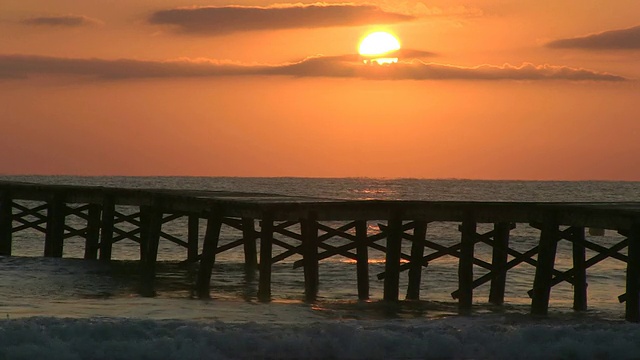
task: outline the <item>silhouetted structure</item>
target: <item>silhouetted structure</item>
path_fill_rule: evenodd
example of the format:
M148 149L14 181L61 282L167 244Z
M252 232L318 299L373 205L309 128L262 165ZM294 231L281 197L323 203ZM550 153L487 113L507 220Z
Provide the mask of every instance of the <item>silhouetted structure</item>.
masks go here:
M140 244L140 260L146 281L153 283L160 239L165 239L186 248L187 261L200 261L196 285L197 293L203 297L209 296L211 275L217 254L243 245L247 273L259 270L258 298L267 302L271 296L271 265L295 254L302 256L293 266L304 268L305 294L310 300L315 298L319 284L319 261L338 254L357 262L358 297L365 300L369 295L368 248L385 252L385 271L377 276L384 281L384 300L397 301L399 297L399 273L409 269L408 299L419 299L422 267L446 254L458 258L458 289L452 293L462 311L472 308L473 289L490 281L489 302L496 304L504 303L506 273L522 262L535 266L531 312L539 316L547 313L551 287L566 280L574 287L574 310L586 310L586 269L607 258L614 258L627 263L626 293L618 298L626 303L626 320L640 323L640 203L578 203L383 201L373 200L351 201L266 194L183 190L135 189L0 182L0 255L11 255L13 233L31 228L45 233L44 256L62 257L65 238L82 235L86 240L84 258L110 260L112 245L124 239L130 239ZM461 241L448 247L429 240L427 234L428 223L441 221L460 223ZM539 243L529 251L519 252L509 246L509 232L520 222L540 229ZM625 238L609 248L585 239L586 227L619 231ZM563 272L554 268L557 244L562 239L572 243L573 268ZM186 241L163 231L163 224L183 217L188 218ZM493 248L491 264L473 256L476 243L485 243ZM243 236L224 245L218 244L222 227L238 230ZM66 220L70 215L80 218L85 227L78 229L71 227ZM206 220L206 229L201 250L198 243L200 219ZM477 225L481 223L493 224L493 230L478 234ZM485 268L489 272L474 279L474 266ZM411 241L410 254L402 253L402 240ZM117 210L122 206L134 207L137 211L127 214ZM344 239L344 245L332 245L326 241L335 238ZM274 256L272 250L274 245L286 250ZM373 222L380 231L368 232L368 226ZM346 222L337 228L328 226L335 221ZM585 248L596 253L586 260ZM127 223L134 228L127 230L117 225ZM433 251L425 256L425 249ZM628 247L626 255L620 252Z

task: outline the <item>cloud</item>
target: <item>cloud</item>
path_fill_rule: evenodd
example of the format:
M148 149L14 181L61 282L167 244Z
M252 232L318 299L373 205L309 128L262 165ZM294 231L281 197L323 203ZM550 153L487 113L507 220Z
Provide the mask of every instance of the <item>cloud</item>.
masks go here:
M174 26L178 31L188 33L209 34L216 35L244 31L285 29L298 28L312 28L342 26L352 26L372 24L386 24L413 20L415 16L393 12L385 11L376 6L370 5L315 3L317 4L287 4L264 7L252 6L215 6L180 8L158 11L149 16L149 22L153 24Z
M26 25L43 26L73 27L77 27L100 24L101 21L85 16L79 15L61 15L59 16L52 16L34 17L25 19L20 22Z
M183 59L167 61L147 61L127 59L114 60L66 58L25 55L0 55L0 78L25 78L36 75L51 75L74 76L102 79L180 78L189 77L275 76L351 78L386 80L527 80L535 81L552 80L587 81L621 81L626 79L617 75L584 69L561 66L524 64L517 66L506 64L501 66L485 65L466 67L426 62L420 59L404 59L405 54L424 55L429 54L422 51L402 50L395 55L405 60L389 65L365 65L358 55L326 56L309 57L300 61L275 65L249 65L205 59Z
M640 49L640 26L630 28L608 31L581 37L561 39L550 42L545 46L552 48L574 48L592 50L617 50Z

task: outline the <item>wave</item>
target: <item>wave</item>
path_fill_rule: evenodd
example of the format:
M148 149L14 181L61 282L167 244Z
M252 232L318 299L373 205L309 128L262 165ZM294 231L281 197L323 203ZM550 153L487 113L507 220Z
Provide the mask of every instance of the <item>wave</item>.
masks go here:
M636 358L640 352L640 329L637 325L615 321L593 320L567 323L554 320L528 320L486 316L482 317L458 317L429 320L352 321L320 322L305 324L199 322L195 321L121 319L115 318L67 319L41 317L35 318L0 320L0 358L23 359L41 358L56 359L207 359L284 358L383 359L393 358L448 359L472 359L603 358Z

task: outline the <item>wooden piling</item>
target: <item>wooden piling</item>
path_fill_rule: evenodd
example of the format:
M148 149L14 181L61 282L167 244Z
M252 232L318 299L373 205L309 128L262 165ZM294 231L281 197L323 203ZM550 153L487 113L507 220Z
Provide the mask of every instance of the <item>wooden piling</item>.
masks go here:
M305 295L306 301L314 301L317 297L319 281L318 243L318 228L315 213L309 213L308 217L300 220L304 263Z
M187 261L196 261L198 257L199 241L199 231L200 219L199 215L194 215L192 214L188 216L188 234Z
M145 262L147 253L148 245L149 234L151 219L151 214L154 210L153 207L147 206L140 206L139 209L140 233L139 241L139 245L140 261Z
M257 253L256 240L255 223L253 218L248 218L246 217L242 219L243 244L244 248L245 270L246 274L252 276L257 268Z
M259 282L258 295L259 301L267 302L271 300L271 265L274 223L270 215L266 214L261 221L260 244Z
M386 247L385 272L384 285L384 294L383 299L386 301L398 301L399 293L399 281L401 250L401 243L403 235L402 224L402 219L398 213L393 213L388 221L388 233Z
M2 191L0 194L0 256L10 256L12 253L12 238L13 228L12 230L13 218L12 212L13 206L13 201L8 191Z
M45 257L63 257L64 230L66 213L66 205L62 195L56 194L52 200L48 201L47 206L47 219L44 254Z
M100 241L100 249L99 260L107 261L111 259L113 242L113 235L115 215L115 202L113 196L108 195L103 198Z
M85 236L85 250L84 259L94 260L98 258L97 257L99 246L100 226L101 206L98 204L89 204L88 210L87 229Z
M573 268L573 284L574 296L573 309L577 311L583 311L587 310L587 290L585 248L584 242L585 242L585 227L573 227L571 236L572 244Z
M355 222L356 240L357 276L358 298L361 300L365 300L369 299L369 274L368 257L367 234L367 220L358 220Z
M201 258L197 278L196 289L198 297L203 298L209 297L210 284L213 267L215 263L215 255L218 244L222 222L222 215L217 211L216 211L208 217Z
M470 213L466 215L460 227L461 235L461 242L459 264L458 272L459 288L458 299L459 301L458 306L460 310L465 311L470 310L472 306L473 296L473 271L474 249L477 224L474 215Z
M492 270L496 275L492 278L490 287L489 302L496 305L501 305L504 303L504 299L506 280L509 240L510 231L511 227L509 223L495 223L494 226L493 247L492 260Z
M156 266L163 216L162 209L158 206L149 207L145 212L145 224L144 239L141 231L141 244L144 244L145 248L141 249L144 253L142 262L143 270L142 272L143 278L142 296L155 296L155 282Z
M640 222L636 222L632 226L628 237L629 241L628 250L628 256L626 276L626 291L625 316L626 321L640 323Z
M424 248L424 241L426 238L427 222L423 220L415 221L415 226L413 232L413 237L411 251L411 265L408 276L408 285L406 299L411 300L418 300L420 295L421 276L423 264Z
M542 225L542 229L540 237L538 258L533 287L531 313L534 315L547 315L551 288L552 286L552 279L558 240L559 240L559 228L557 224L554 220L548 219Z

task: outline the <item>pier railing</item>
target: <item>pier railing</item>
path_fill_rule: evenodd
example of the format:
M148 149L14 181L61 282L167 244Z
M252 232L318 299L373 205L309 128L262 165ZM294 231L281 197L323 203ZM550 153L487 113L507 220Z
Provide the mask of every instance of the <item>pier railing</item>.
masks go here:
M419 299L422 268L440 257L451 256L458 259L458 289L452 293L462 311L472 308L474 288L490 282L489 302L500 305L504 302L506 273L523 262L536 268L531 291L531 313L538 315L547 314L551 288L562 282L570 282L574 290L574 310L585 310L587 306L587 269L610 257L626 263L626 293L619 296L620 302L625 302L626 320L640 323L640 203L571 203L412 201L352 201L267 194L155 189L135 189L0 182L0 255L11 256L14 233L30 229L44 234L44 257L62 257L65 239L81 236L85 239L84 259L111 260L113 245L127 238L139 244L141 268L146 284L153 284L160 240L172 242L186 249L185 260L199 264L195 290L200 297L209 296L212 271L218 254L237 247L243 247L245 268L248 273L259 271L258 299L268 302L271 297L271 265L294 255L300 256L293 266L304 268L305 297L311 301L317 296L319 282L319 262L332 256L344 256L356 262L358 298L369 298L369 248L385 253L385 268L377 277L384 281L384 301L399 300L399 274L408 270L407 299ZM426 234L429 224L442 221L459 223L460 241L448 247L431 241ZM528 251L517 251L509 245L510 231L521 222L540 230L539 242ZM615 230L625 238L609 248L586 239L586 228ZM554 268L559 240L571 242L573 267L565 272ZM163 224L186 217L187 239L182 239L163 230ZM224 226L240 232L242 238L220 245L220 233ZM473 251L479 242L492 248L491 262L478 258ZM198 235L201 220L207 223L201 249ZM490 231L478 233L478 224L493 224ZM402 241L411 242L410 253L402 253ZM474 265L488 271L479 277L474 276ZM374 223L380 231L371 234L367 227ZM331 244L328 239L343 239L342 245ZM122 206L137 209L129 212L119 211ZM283 248L282 252L274 255L273 246ZM329 226L334 221L343 222L337 227ZM75 228L68 220L75 216ZM587 248L594 255L586 259Z

